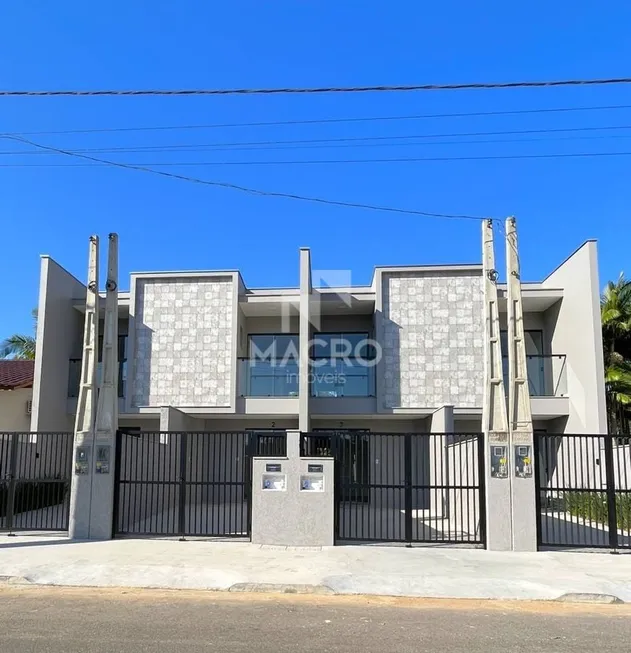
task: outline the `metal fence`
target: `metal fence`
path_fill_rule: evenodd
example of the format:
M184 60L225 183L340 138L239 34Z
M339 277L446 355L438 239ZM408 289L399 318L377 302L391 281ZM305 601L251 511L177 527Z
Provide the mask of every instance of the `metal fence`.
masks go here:
M113 534L245 537L250 535L251 460L253 456L284 456L286 452L286 437L284 433L253 433L240 431L236 432L142 432L135 434L118 433L117 445Z
M301 435L301 456L306 457L332 456L335 460L335 529L337 540L394 542L454 543L483 545L485 540L483 435L479 434L439 434L347 432L307 432Z
M539 516L538 531L538 545L548 547L584 547L631 548L631 444L628 438L613 435L591 434L535 434L536 471L536 493Z
M69 517L69 504L73 443L73 434L65 432L0 432L0 531L62 531L68 529Z

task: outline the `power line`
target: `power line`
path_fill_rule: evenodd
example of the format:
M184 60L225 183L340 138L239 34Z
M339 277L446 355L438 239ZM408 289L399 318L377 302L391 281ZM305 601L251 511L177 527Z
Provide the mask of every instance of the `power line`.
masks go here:
M560 80L497 82L441 84L361 86L345 87L300 87L264 88L206 89L181 89L89 90L0 90L0 96L186 96L219 95L304 94L386 92L433 91L464 90L478 90L524 88L542 88L576 86L594 86L627 84L631 83L631 78L621 78L587 79L570 79Z
M514 139L491 139L417 142L377 143L348 143L293 146L247 147L203 147L193 150L194 153L247 151L245 152L263 152L285 150L323 149L393 147L412 146L476 145L483 144L545 143L553 141L558 142L582 140L594 140L631 138L631 134L612 134L614 135L557 137ZM56 156L55 152L35 151L12 151L0 151L0 156L22 156L29 155ZM96 149L68 150L74 153L97 153L112 152L112 149ZM182 150L171 150L157 149L151 151L151 154L170 154L179 152ZM145 151L131 148L118 151L118 153L141 153Z
M305 147L315 144L357 143L365 141L405 141L415 139L449 138L487 136L518 135L576 132L588 132L626 130L631 129L631 125L610 126L536 129L445 133L384 136L370 136L310 139L277 140L241 142L220 142L201 144L189 144L146 146L126 146L107 148L88 148L69 150L75 153L125 153L195 151L204 151L204 148L236 148L246 145L248 150L255 146L254 151L268 149L260 146L289 145L298 145ZM0 155L12 155L45 154L45 151L34 152L4 151ZM394 145L389 142L385 145ZM466 140L461 143L466 144Z
M488 218L463 214L455 214L435 213L416 210L360 203L332 200L316 197L295 194L261 190L230 183L213 181L157 170L134 164L121 163L97 158L82 154L78 154L60 149L42 145L21 137L11 136L0 136L7 139L18 140L37 148L52 150L65 155L90 160L99 164L126 169L134 170L194 183L230 189L260 196L276 197L349 208L358 208L378 211L447 219L482 220Z
M419 114L413 115L335 118L232 123L221 123L194 125L157 126L126 127L77 129L63 130L19 132L7 132L11 135L50 135L148 131L183 130L248 127L299 125L341 123L390 121L399 121L442 118L492 116L592 111L630 109L631 105L608 105L602 106L543 108L519 110L467 112L459 113Z
M133 169L143 169L147 166L158 167L196 167L219 166L294 165L343 164L380 163L400 163L464 161L499 160L541 159L607 157L631 156L631 152L595 152L573 153L530 154L510 155L492 155L441 157L417 157L357 159L290 160L278 161L223 161L201 162L163 162L123 163L104 160L68 152L59 151L59 153L90 159L98 163ZM12 164L0 164L2 168L33 167L99 167L98 165L86 164L58 164L52 163L34 164L24 163ZM149 170L157 174L161 171Z
M631 138L631 134L611 134L596 136L579 136L509 139L490 139L413 142L380 143L355 143L327 144L292 146L246 147L201 147L192 151L193 153L226 152L244 151L249 152L261 152L287 150L294 151L308 149L369 148L382 147L425 146L501 144L560 142L582 140L624 139ZM0 151L0 156L22 156L29 155L56 156L55 152L35 151L12 151ZM74 153L109 153L115 151L111 149L96 149L68 150ZM181 152L182 150L174 150L157 149L151 150L150 154L169 154ZM142 153L146 150L130 148L118 150L117 153Z

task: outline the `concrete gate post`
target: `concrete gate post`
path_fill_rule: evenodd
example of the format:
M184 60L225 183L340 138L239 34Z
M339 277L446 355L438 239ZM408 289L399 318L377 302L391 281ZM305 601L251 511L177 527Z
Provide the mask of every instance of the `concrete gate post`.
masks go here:
M329 546L334 544L334 464L333 458L300 458L300 431L290 429L287 433L287 457L257 457L253 458L252 483L252 542L258 544L289 546Z

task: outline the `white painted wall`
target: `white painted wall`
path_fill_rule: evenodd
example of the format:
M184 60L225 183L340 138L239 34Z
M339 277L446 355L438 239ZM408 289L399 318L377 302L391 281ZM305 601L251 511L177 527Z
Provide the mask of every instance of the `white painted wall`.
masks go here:
M31 415L26 412L27 401L32 399L33 393L32 388L22 388L24 389L6 390L0 390L0 432L17 431L28 432L30 429Z
M605 433L607 429L604 380L604 370L600 316L600 291L597 262L597 250L595 241L588 241L573 254L541 283L547 288L563 288L563 299L545 312L546 330L550 335L552 351L567 354L567 392L570 403L570 412L565 428L565 433Z
M86 288L83 284L48 256L42 256L39 295L38 318L31 426L31 431L72 431L74 427L74 419L67 411L67 401L69 361L76 349L76 343L82 341L83 315L73 307L73 300L85 298Z

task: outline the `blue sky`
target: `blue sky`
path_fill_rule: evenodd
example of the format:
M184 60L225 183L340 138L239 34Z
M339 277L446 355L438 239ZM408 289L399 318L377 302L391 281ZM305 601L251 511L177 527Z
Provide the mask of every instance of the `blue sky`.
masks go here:
M1 87L11 89L43 89L257 87L398 84L613 77L629 75L631 7L626 2L486 3L447 1L441 3L297 1L209 3L184 1L84 3L70 0L63 2L4 3L0 11ZM297 284L299 246L311 246L314 268L351 270L353 283L369 283L373 265L480 261L479 223L372 212L254 196L125 170L100 167L25 167L27 163L72 164L79 161L58 156L1 154L0 164L0 220L5 238L0 264L1 291L0 336L31 329L30 311L37 303L39 254L48 253L81 279L85 277L88 234L115 231L120 234L121 276L140 270L240 268L248 285L281 286ZM407 163L216 165L160 168L165 170L262 189L435 212L518 218L523 276L529 280L543 277L588 237L599 239L601 284L629 267L630 235L628 170L631 156L586 158L423 161ZM121 127L189 125L357 117L481 112L564 107L631 105L631 86L384 94L164 98L0 98L1 133ZM30 136L39 143L65 149L204 144L622 126L631 126L631 109L346 123ZM299 149L95 154L129 163L210 163L416 157L454 157L585 152L631 152L631 129L615 131L574 132L518 136L443 137L416 141L429 144ZM3 139L1 152L29 149ZM503 139L513 142L467 143L461 141Z

